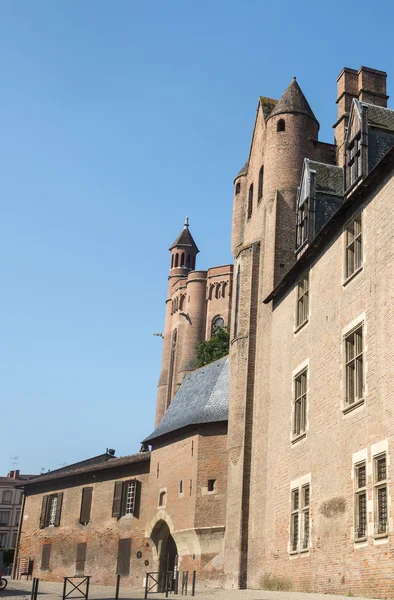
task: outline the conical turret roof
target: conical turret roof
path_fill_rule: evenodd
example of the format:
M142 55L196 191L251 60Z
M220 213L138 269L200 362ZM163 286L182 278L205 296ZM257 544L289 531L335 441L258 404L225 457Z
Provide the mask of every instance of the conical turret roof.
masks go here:
M291 113L302 114L307 116L318 122L311 108L294 76L292 81L284 92L276 105L273 109L269 116L269 118L275 115L287 113Z
M197 254L199 251L197 246L189 230L189 224L188 217L186 217L184 227L181 233L176 239L169 249L170 251L176 247L184 247L193 248Z

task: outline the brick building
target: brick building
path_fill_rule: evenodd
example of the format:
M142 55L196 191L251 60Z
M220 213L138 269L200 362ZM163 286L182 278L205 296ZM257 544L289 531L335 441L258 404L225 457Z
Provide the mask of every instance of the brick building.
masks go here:
M357 71L345 67L339 75L334 144L318 141L319 123L294 77L279 100L260 96L248 159L234 181L232 240L233 265L196 271L197 246L187 224L172 246L155 429L144 441L141 453L113 460L105 467L92 465L81 472L60 473L27 484L25 514L21 529L20 555L34 557L36 573L51 579L83 569L103 583L118 570L139 588L146 570L197 570L201 584L232 588L261 586L385 597L394 594L393 565L394 522L391 475L394 442L393 391L394 315L394 111L387 107L386 72L363 67ZM215 326L230 326L230 355L196 371L195 344L212 336ZM84 486L90 488L91 520L83 523ZM138 505L125 515L131 482ZM103 560L108 572L103 576L97 567ZM63 518L56 515L63 500Z

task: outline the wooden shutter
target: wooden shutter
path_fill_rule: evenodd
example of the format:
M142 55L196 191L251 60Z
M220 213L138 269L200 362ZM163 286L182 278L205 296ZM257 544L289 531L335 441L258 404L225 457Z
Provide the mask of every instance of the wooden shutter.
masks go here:
M93 487L85 487L82 491L82 497L80 517L80 523L84 524L89 522L90 518L92 499L92 495Z
M124 575L129 575L130 571L131 547L131 538L127 538L123 539L120 539L118 543L117 571L117 574Z
M134 492L135 496L134 499L134 507L133 511L134 517L138 519L139 517L140 512L141 492L141 481L137 480L135 480L135 488Z
M63 493L58 493L57 496L57 502L55 519L54 526L58 526L60 525L61 511L62 507Z
M113 501L112 514L113 517L118 517L118 519L121 515L122 504L123 488L123 482L119 481L121 482L115 482L114 491Z
M87 544L85 543L79 543L77 546L76 567L76 575L80 575L78 576L84 575L85 567L86 556L86 552Z
M51 549L51 544L44 544L42 549L42 553L41 570L48 570L49 568L50 557Z
M41 513L40 518L40 528L42 529L46 527L47 525L48 499L48 495L44 495L42 501Z

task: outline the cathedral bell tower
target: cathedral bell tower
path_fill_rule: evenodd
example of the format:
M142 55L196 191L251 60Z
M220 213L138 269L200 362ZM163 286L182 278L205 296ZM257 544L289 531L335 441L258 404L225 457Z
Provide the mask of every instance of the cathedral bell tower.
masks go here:
M205 293L205 278L204 278L203 294L196 294L201 297L197 307L194 296L193 285L195 271L196 259L199 250L190 232L188 218L186 218L183 229L169 249L171 253L170 268L168 279L168 290L166 302L166 310L162 367L159 380L156 413L156 425L159 423L177 390L184 375L194 369L193 358L195 354L195 344L201 341L199 329L196 337L196 326L199 321L194 313L195 308L199 312L204 311Z

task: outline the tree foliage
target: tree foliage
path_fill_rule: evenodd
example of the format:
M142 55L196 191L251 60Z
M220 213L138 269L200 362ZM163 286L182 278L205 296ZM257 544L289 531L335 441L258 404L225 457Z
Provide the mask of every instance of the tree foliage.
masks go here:
M198 368L211 363L225 356L229 353L229 332L227 327L216 327L210 340L204 341L197 345L196 349L197 353L197 366Z

